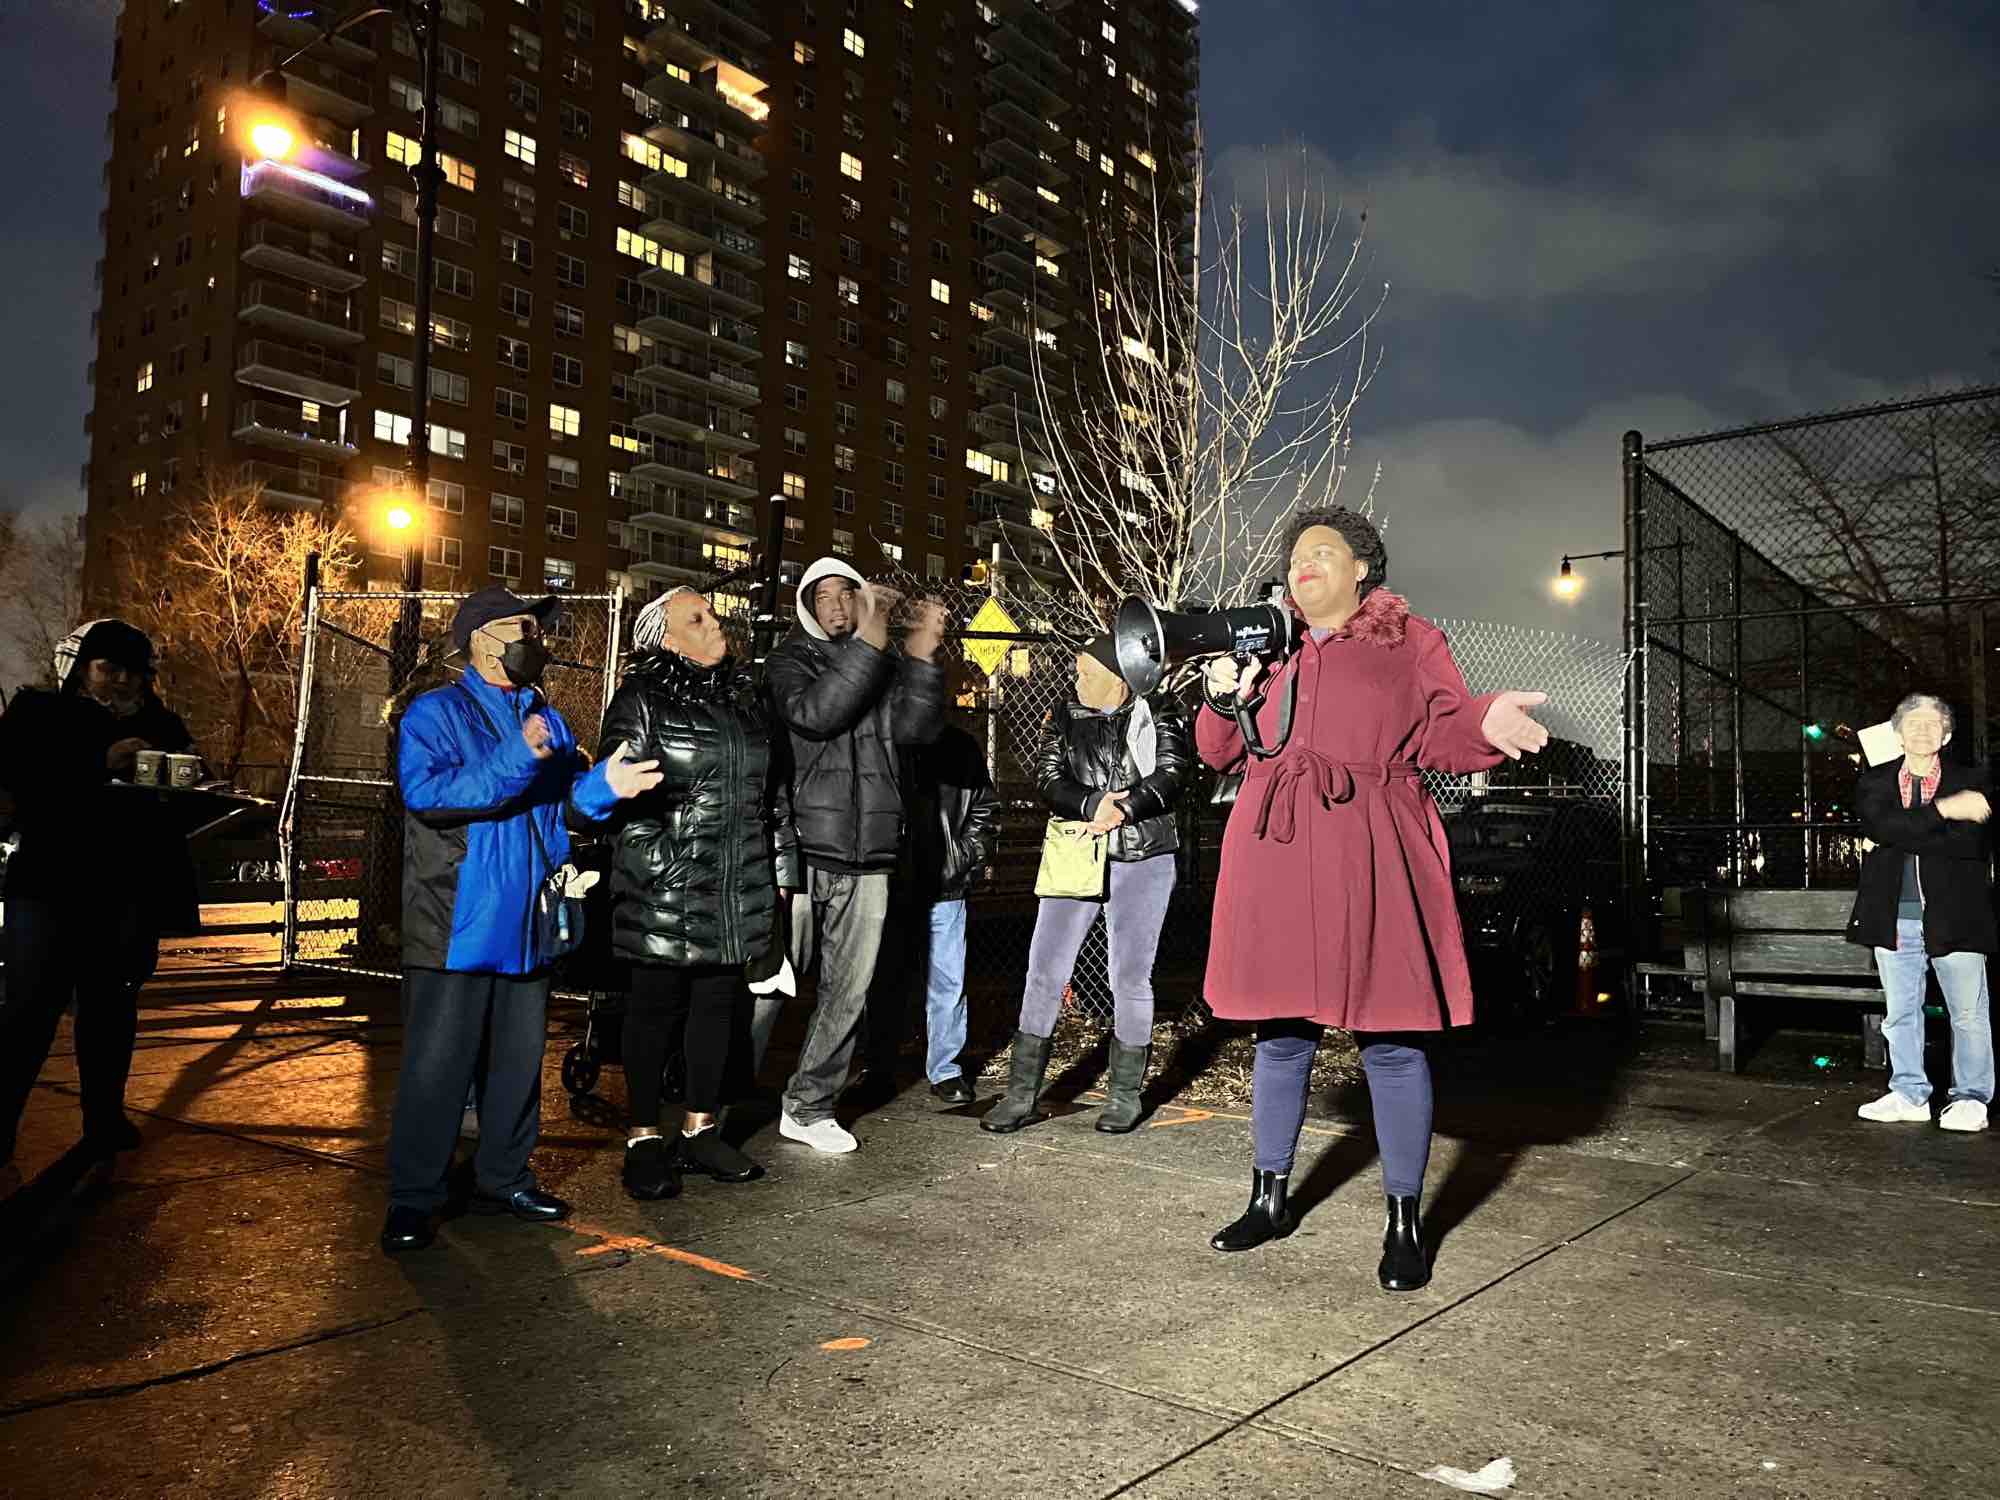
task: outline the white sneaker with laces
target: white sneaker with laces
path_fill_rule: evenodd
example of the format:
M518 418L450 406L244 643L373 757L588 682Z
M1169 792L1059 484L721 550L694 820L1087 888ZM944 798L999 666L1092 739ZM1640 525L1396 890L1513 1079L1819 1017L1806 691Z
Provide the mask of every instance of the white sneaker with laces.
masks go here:
M779 1130L781 1136L807 1145L817 1151L828 1154L842 1154L855 1151L858 1147L858 1139L831 1118L804 1124L797 1123L786 1111L780 1117Z
M1982 1131L1988 1128L1988 1109L1986 1104L1976 1099L1961 1098L1951 1102L1940 1114L1938 1121L1940 1127L1947 1130L1966 1132Z
M1928 1122L1931 1117L1928 1104L1914 1102L1892 1089L1879 1098L1859 1106L1857 1113L1860 1118L1878 1122Z

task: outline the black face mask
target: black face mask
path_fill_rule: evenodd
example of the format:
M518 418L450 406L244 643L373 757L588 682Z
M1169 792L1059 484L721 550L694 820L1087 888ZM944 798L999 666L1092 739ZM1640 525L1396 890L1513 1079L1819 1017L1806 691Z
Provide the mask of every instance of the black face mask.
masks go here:
M500 665L508 680L517 688L525 688L539 684L549 660L549 650L539 638L527 638L507 643L500 657Z

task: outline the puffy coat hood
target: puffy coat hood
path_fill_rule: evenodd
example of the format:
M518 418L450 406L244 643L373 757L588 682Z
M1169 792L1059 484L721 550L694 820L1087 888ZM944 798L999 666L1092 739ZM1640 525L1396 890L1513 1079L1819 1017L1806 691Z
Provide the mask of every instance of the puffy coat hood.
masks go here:
M83 623L57 643L53 656L54 677L61 691L68 692L76 685L83 667L91 660L110 660L127 666L149 681L153 673L154 650L150 637L121 619L106 617Z
M812 611L811 602L816 584L827 577L839 577L849 579L859 586L866 582L856 569L838 557L826 556L817 560L807 567L796 590L795 608L802 628L811 636L822 643L829 640L828 634L819 624Z

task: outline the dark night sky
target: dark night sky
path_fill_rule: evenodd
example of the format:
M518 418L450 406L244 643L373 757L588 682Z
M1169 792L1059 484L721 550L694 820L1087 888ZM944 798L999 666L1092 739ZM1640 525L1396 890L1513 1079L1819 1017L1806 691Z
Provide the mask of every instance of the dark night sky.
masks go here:
M1355 458L1364 470L1380 459L1394 581L1422 613L1567 627L1615 639L1615 575L1601 568L1581 605L1552 605L1545 586L1557 552L1617 546L1618 433L1631 426L1658 436L1995 378L2000 302L1981 278L2000 262L2000 180L1991 158L2000 130L2000 34L1987 3L1836 0L1764 5L1727 0L1649 6L1552 0L1504 5L1211 0L1203 7L1203 101L1215 176L1258 184L1250 153L1268 143L1304 146L1348 206L1368 208L1373 277L1393 284L1380 324L1386 361L1360 413ZM102 149L112 0L15 5L0 24L5 73L0 112L12 162L11 224L0 257L11 301L0 432L8 504L40 511L76 508Z

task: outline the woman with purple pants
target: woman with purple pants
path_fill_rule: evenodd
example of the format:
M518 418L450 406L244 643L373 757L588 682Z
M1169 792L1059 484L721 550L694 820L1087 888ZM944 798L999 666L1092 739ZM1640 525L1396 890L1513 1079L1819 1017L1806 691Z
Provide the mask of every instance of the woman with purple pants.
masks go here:
M1187 719L1171 697L1135 698L1119 675L1111 637L1105 634L1088 643L1077 658L1076 699L1052 712L1044 725L1037 761L1038 792L1055 816L1086 822L1109 838L1108 893L1104 902L1045 897L1040 901L1006 1095L980 1121L985 1131L1009 1133L1047 1118L1038 1106L1056 1020L1082 944L1101 910L1106 920L1115 1013L1106 1102L1095 1125L1100 1132L1123 1133L1136 1127L1142 1112L1140 1092L1149 1058L1153 1016L1152 967L1174 884L1178 833L1175 811L1192 769L1193 755Z
M1472 994L1442 823L1419 777L1420 767L1463 774L1544 746L1548 734L1526 711L1545 700L1538 692L1470 696L1441 632L1383 587L1387 555L1373 523L1349 509L1295 513L1284 538L1290 601L1307 634L1255 707L1254 725L1271 758L1251 757L1234 713L1258 672L1224 657L1210 664L1195 736L1202 758L1217 771L1245 771L1222 845L1205 994L1216 1017L1257 1023L1252 1099L1253 1181L1248 1210L1210 1240L1218 1251L1244 1251L1292 1232L1286 1189L1307 1104L1312 1059L1327 1026L1354 1032L1366 1071L1383 1169L1386 1225L1378 1278L1386 1291L1416 1290L1430 1279L1418 1208L1433 1129L1428 1037L1472 1020ZM1292 731L1279 750L1283 720Z

